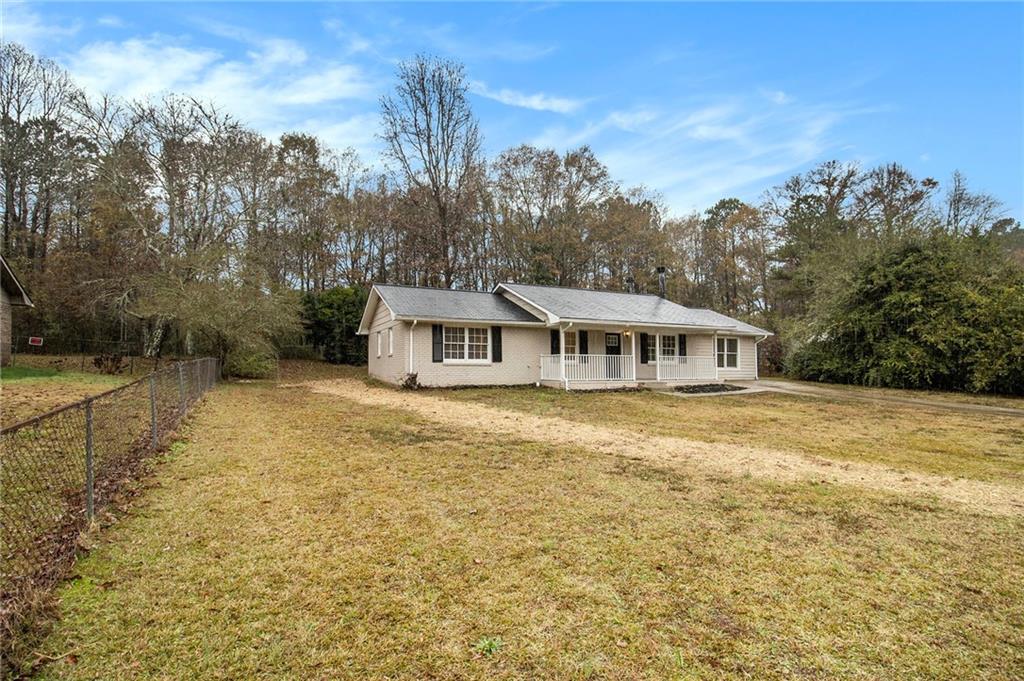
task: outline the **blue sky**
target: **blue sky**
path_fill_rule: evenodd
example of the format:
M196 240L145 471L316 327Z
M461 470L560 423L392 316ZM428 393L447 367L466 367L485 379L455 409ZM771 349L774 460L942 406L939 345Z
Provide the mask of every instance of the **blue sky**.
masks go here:
M1019 220L1024 207L1024 4L477 4L185 4L25 3L4 1L3 35L66 65L85 88L131 97L153 96L169 90L205 97L269 136L297 129L317 134L334 147L354 147L368 164L377 162L377 99L393 86L395 63L418 52L457 58L466 64L489 155L523 141L560 150L589 143L624 185L642 184L661 193L674 215L702 209L725 195L755 201L766 188L831 157L868 166L894 160L944 183L956 168L965 173L973 187L995 194Z

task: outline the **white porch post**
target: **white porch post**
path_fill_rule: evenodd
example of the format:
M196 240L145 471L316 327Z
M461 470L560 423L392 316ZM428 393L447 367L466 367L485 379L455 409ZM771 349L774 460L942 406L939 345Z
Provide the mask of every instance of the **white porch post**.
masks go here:
M560 363L560 376L565 390L568 390L568 383L566 375L565 354L565 335L564 328L560 324L559 329L559 341Z
M661 336L660 331L656 333L656 381L660 381L660 345L661 347L660 338Z
M638 360L636 349L636 333L631 331L630 335L631 341L631 360L630 364L631 370L631 374L628 380L636 381L636 367Z

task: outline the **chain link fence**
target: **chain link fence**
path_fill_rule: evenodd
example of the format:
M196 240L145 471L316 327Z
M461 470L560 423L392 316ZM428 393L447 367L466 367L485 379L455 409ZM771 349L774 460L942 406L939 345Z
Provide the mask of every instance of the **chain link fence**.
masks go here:
M55 337L42 337L43 345L37 346L30 343L31 336L14 336L11 341L10 366L130 376L143 376L179 361L193 360L195 356L185 352L181 344L170 344L160 356L144 356L139 341L125 341Z
M136 381L0 430L0 642L0 656L7 659L10 646L30 612L38 594L58 580L75 556L79 535L99 510L111 503L124 483L140 475L142 461L160 447L162 441L178 425L191 406L216 384L221 371L219 359L206 358L172 364Z

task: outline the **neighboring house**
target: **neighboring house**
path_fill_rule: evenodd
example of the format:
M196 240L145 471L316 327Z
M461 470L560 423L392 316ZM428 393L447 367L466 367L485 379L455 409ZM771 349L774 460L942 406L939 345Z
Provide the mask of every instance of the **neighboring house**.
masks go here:
M4 258L0 254L0 366L8 366L11 360L12 324L12 306L33 306L31 300Z
M538 384L569 389L593 389L757 378L757 344L771 333L709 310L684 307L659 296L546 286L500 283L490 293L391 285L373 285L358 332L369 336L369 375L397 384L408 374L416 374L421 386Z

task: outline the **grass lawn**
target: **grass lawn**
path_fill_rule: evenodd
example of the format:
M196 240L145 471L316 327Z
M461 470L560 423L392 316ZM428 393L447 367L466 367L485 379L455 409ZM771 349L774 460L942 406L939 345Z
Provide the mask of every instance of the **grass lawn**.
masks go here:
M932 390L913 390L882 388L841 384L823 383L796 380L783 377L773 377L764 377L769 380L790 383L797 387L804 386L813 386L839 390L859 395L875 397L887 397L935 400L945 402L974 404L1024 409L1024 397L1004 395L978 394L970 393Z
M449 399L478 402L507 409L620 428L634 432L675 436L715 443L750 444L842 461L863 461L909 470L1018 484L1024 483L1024 420L1016 417L984 414L967 414L889 403L879 404L857 400L834 400L774 393L688 398L650 393L590 393L522 388L445 390L442 394Z
M8 426L58 407L110 389L129 381L127 377L69 371L59 371L52 368L19 366L0 369L0 424Z
M482 430L442 427L406 411L262 383L224 385L213 392L131 513L93 538L98 543L60 593L62 617L40 651L43 678L855 678L1019 678L1024 667L1024 519L967 513L951 506L835 485L770 483L743 476L711 476L685 465L661 467L631 458L488 436ZM489 391L517 409L558 409L568 418L602 418L622 424L653 405L652 428L671 407L728 412L703 431L733 423L722 437L741 437L740 417L753 429L762 417L760 403L684 400L634 394L602 395L610 404L589 414L556 391ZM833 411L822 412L818 432L831 430ZM809 438L812 417L804 414L801 437ZM462 390L457 399L496 399ZM866 432L879 414L860 415Z

